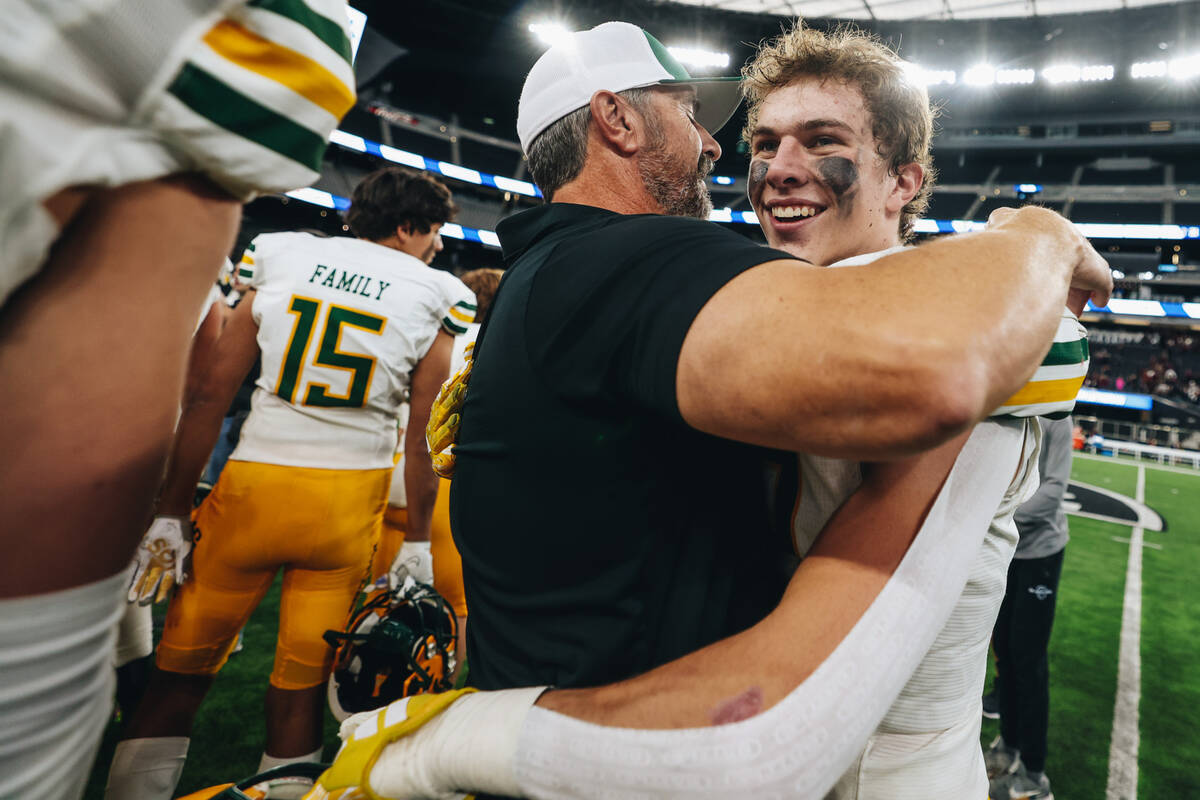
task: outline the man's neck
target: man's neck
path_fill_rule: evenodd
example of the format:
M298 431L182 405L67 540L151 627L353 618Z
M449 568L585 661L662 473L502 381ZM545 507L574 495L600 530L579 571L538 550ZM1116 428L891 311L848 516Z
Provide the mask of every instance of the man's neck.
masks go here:
M558 202L592 206L621 214L663 214L662 207L648 194L634 164L622 164L616 169L599 166L587 165L575 179L561 187L554 193L552 202Z

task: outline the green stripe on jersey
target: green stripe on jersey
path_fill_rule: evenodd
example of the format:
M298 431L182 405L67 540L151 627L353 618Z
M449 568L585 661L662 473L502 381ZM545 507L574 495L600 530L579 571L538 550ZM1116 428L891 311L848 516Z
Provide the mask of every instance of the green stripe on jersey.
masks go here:
M455 303L455 307L461 307L474 313L477 309L476 305L465 301L459 301Z
M239 277L246 278L252 278L254 274L253 271L243 268L239 268L238 273Z
M299 23L315 35L348 63L352 63L352 55L351 44L343 28L333 21L313 10L301 0L251 0L247 5L277 14Z
M251 252L254 252L256 248L254 242L252 242L248 244L246 249Z
M443 317L442 324L448 332L454 335L461 335L466 333L467 329L466 327L460 325L448 317Z
M1043 361L1041 366L1057 366L1084 363L1089 357L1088 339L1084 338L1077 341L1059 342L1054 343Z
M325 140L317 134L238 92L207 72L191 64L186 64L167 90L194 111L220 127L269 149L314 171L319 171L326 146Z

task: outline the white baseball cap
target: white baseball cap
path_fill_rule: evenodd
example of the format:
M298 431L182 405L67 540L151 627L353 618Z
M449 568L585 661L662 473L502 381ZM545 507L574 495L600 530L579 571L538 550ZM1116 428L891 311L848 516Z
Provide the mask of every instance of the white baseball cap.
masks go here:
M589 104L594 93L603 90L618 92L629 89L659 85L693 86L697 94L696 121L714 135L731 118L740 102L740 77L693 78L657 39L639 27L626 22L606 22L587 31L574 33L545 52L533 66L526 78L519 101L517 129L522 147L527 150L531 142L550 125L572 112Z

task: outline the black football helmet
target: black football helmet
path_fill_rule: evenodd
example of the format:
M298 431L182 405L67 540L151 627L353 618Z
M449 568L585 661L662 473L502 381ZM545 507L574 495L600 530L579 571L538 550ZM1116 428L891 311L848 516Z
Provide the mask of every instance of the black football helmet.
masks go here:
M353 616L345 632L327 630L323 637L335 650L333 670L328 683L328 699L332 715L340 721L355 713L380 707L406 696L432 691L445 691L453 688L451 678L455 668L458 621L452 608L432 587L415 581L410 576L399 589L375 593Z

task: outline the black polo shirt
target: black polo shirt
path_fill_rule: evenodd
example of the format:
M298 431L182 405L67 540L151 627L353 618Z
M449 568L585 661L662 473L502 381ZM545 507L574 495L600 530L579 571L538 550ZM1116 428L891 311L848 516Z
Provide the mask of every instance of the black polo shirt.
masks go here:
M770 452L698 432L682 421L675 395L676 366L684 338L699 309L729 280L759 263L789 257L706 221L655 215L621 215L589 206L553 203L505 219L497 229L509 266L481 337L462 415L451 501L452 530L462 557L469 612L468 647L471 683L485 689L544 684L572 687L609 683L647 670L757 623L778 603L787 575L779 566L789 547L787 535L768 524L763 474Z

